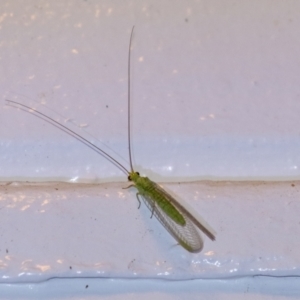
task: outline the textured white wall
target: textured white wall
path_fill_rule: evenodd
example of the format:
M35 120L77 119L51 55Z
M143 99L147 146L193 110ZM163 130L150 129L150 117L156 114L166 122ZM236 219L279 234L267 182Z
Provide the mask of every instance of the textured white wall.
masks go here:
M21 5L17 0L1 4L1 48L0 93L3 97L0 119L1 152L0 159L2 179L45 180L118 180L123 177L119 170L84 146L51 126L23 112L4 107L4 99L16 100L39 109L61 121L71 119L108 145L127 160L126 122L127 88L127 55L130 29L135 25L132 56L132 128L135 165L143 172L153 172L155 177L163 176L163 180L188 180L208 178L247 179L298 178L300 173L299 103L299 6L298 2L262 1L186 1L182 2L156 1L66 1L62 2L28 1ZM66 118L62 118L37 103L44 103ZM82 134L91 138L75 127Z
M0 94L4 97L0 109L0 180L8 180L39 181L53 180L94 182L126 180L123 174L111 164L74 139L30 114L5 106L4 99L15 100L36 108L70 126L72 120L95 137L90 136L76 126L71 127L88 138L102 141L127 160L127 56L130 31L135 24L132 57L132 115L133 157L136 169L160 181L190 181L202 179L298 179L300 174L299 29L300 2L296 1L91 1L15 1L0 2ZM195 255L175 246L173 240L143 206L138 211L134 191L122 190L123 184L93 186L91 191L81 185L35 186L14 183L9 186L2 185L0 199L0 282L37 281L53 277L108 276L117 277L215 278L263 274L299 276L299 231L298 216L299 206L298 183L248 183L244 184L199 182L169 185L174 193L191 204L218 232L216 243L205 240L204 251ZM225 299L240 299L240 294L221 289ZM253 295L261 298L270 294L253 290ZM242 292L250 289L243 284ZM152 287L147 293L153 298Z

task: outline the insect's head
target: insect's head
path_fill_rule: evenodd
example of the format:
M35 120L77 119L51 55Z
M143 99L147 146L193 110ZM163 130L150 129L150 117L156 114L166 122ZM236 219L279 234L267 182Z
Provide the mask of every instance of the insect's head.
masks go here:
M128 177L128 181L135 181L138 177L139 179L140 175L139 172L130 172Z

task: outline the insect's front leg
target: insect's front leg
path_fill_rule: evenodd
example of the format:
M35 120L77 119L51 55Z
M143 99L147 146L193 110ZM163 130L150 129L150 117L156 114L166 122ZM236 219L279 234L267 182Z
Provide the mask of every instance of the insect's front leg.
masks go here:
M139 209L141 205L141 200L139 199L139 195L142 195L140 193L136 193L136 196L139 203L138 208Z
M131 187L132 187L136 186L134 184L130 184L129 186L121 188L123 189L127 189Z

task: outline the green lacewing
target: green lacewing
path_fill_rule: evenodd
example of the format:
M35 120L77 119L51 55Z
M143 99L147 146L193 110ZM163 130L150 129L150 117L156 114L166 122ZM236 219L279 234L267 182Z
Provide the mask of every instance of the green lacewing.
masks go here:
M118 161L106 152L75 132L59 122L39 111L26 105L10 100L5 101L11 106L23 109L41 118L82 142L95 151L100 154L126 174L131 185L128 187L134 187L138 190L136 195L140 208L141 198L151 212L151 217L154 215L158 220L183 248L190 252L195 253L200 252L203 248L204 243L199 231L200 229L210 240L215 240L215 231L199 216L183 203L177 200L165 190L155 182L151 181L148 177L144 177L134 170L132 161L131 146L131 142L130 99L130 88L131 48L134 26L131 31L128 55L128 138L129 160L130 169L129 170Z

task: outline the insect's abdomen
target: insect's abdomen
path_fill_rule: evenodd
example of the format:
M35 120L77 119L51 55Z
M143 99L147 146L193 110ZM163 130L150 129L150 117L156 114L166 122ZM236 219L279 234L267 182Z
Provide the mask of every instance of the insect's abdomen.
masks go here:
M161 208L173 221L182 226L185 226L186 222L183 216L169 200L156 188L156 186L149 178L145 177L139 177L135 182L135 186L138 190L138 191L142 196L149 197L153 200L153 203Z

